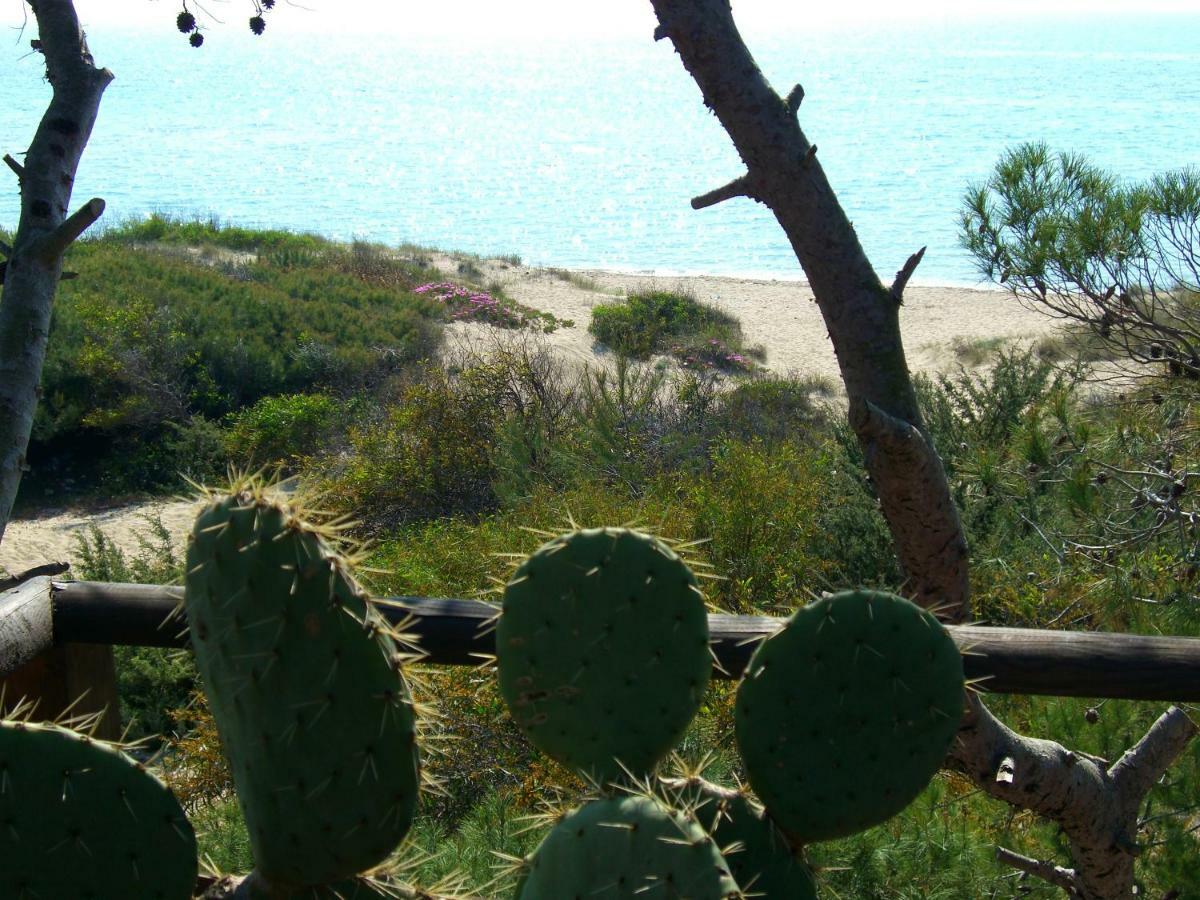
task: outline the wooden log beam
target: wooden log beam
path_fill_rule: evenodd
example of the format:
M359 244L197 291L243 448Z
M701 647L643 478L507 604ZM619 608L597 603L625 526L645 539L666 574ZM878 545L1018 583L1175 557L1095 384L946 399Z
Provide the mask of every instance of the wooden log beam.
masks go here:
M53 617L53 583L50 577L41 576L29 579L0 593L0 715L5 715L20 701L37 702L36 715L43 719L56 719L69 710L72 715L103 714L94 732L95 736L108 740L119 740L121 729L113 648L93 642L56 642Z
M968 678L983 679L979 686L991 692L1181 702L1200 702L1200 639L1104 633L965 626L948 627L957 644L967 652L964 662ZM167 619L180 603L181 588L80 582L53 582L53 640L58 641L173 647L186 646L185 623L180 615ZM395 623L413 615L414 619L406 629L416 635L430 662L450 665L475 664L494 651L494 637L487 625L495 617L496 607L474 600L397 597L379 609ZM781 626L782 620L768 617L711 615L709 622L714 652L722 670L717 677L739 677L758 641ZM21 644L23 632L8 627L0 617L0 676L6 659L20 652L6 642Z

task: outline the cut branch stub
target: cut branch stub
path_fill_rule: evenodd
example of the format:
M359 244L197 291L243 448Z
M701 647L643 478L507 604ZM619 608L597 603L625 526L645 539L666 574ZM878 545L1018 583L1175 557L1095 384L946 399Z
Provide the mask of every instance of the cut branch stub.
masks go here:
M757 200L753 192L750 176L746 174L737 178L727 184L692 199L691 204L692 208L696 210L707 208L733 198L742 196Z
M903 291L925 254L927 247L923 246L915 253L910 256L897 274L890 290L891 297L899 304L903 302Z
M19 180L23 180L25 174L24 167L19 163L9 154L5 154L3 158L6 165L12 170Z
M796 115L805 95L805 92L801 84L797 83L789 93L786 102L787 108L790 115Z
M105 201L100 198L92 198L51 232L41 237L33 250L42 263L48 266L56 265L68 248L93 224L100 218L105 209Z

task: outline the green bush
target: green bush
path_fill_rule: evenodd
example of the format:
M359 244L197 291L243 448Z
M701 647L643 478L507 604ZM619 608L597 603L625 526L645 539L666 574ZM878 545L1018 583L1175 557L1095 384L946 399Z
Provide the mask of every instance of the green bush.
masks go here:
M30 491L35 497L70 479L113 493L174 485L178 470L189 466L158 445L197 438L198 417L214 421L270 396L300 393L352 393L376 389L417 361L432 358L440 346L442 311L416 294L403 266L390 269L390 278L358 273L345 259L351 251L327 249L324 241L278 232L223 231L202 223L189 225L152 219L73 246L66 263L81 276L62 285L56 302L30 454L34 470ZM269 251L263 258L227 264L182 249L168 252L145 245L151 239L191 244L195 239Z
M827 379L813 376L797 377L762 374L750 379L738 381L730 390L718 394L712 413L711 428L714 433L747 440L759 439L769 444L787 441L803 441L817 439L826 429L830 414L826 401L833 395L833 387Z
M740 325L735 318L686 294L664 291L648 291L632 294L622 302L599 306L593 309L589 332L618 355L644 361L656 353L670 353L686 368L749 371L754 367L750 357L763 358L762 350L742 349Z
M332 246L328 240L317 235L274 229L253 229L224 224L214 217L207 220L184 220L156 213L141 219L131 220L105 230L101 239L107 242L125 244L147 244L158 243L196 248L215 247L247 252L296 251L319 252Z
M371 532L414 519L483 511L494 502L496 431L503 415L491 391L481 390L471 377L452 377L442 369L432 366L425 368L419 380L408 383L374 421L352 427L348 434L348 452L325 482L333 500L341 508L352 512Z
M239 465L251 469L278 464L290 465L316 452L330 433L346 416L345 403L326 394L289 394L262 398L254 405L231 415L225 435L225 444L229 454Z
M114 650L123 727L133 740L169 733L173 722L170 711L186 704L195 685L196 671L189 652L161 648L117 646ZM131 555L116 546L102 530L93 526L85 533L76 535L72 571L79 579L118 583L168 584L177 582L182 574L182 561L176 551L170 534L159 519L151 517L146 520L146 530L137 534L138 550Z
M721 445L715 453L711 471L693 487L687 502L693 516L692 537L708 541L701 549L724 579L714 585L714 598L720 607L737 613L774 612L791 609L806 602L808 589L825 582L824 562L813 552L817 537L815 512L824 500L811 456L787 443L768 448L758 442L747 444L730 441Z

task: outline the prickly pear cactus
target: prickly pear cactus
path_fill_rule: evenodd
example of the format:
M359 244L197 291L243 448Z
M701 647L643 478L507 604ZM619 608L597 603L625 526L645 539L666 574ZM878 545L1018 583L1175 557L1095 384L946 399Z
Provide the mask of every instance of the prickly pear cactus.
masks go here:
M194 833L177 801L166 786L118 749L56 725L6 721L0 724L0 896L7 898L145 898L149 900L184 900L191 897L197 874L197 853Z
M743 897L714 841L696 821L682 811L670 809L657 799L649 796L629 795L592 801L567 815L553 828L528 861L518 889L517 900L562 900L566 898L688 898L692 900L723 900Z
M706 607L694 575L677 554L660 539L626 529L605 528L579 531L550 540L520 565L507 584L496 635L500 689L518 727L546 754L602 783L622 776L623 769L637 775L646 773L678 742L698 708L711 671Z
M189 541L185 592L192 644L217 726L230 761L256 864L255 878L275 889L325 884L371 868L389 855L411 825L419 784L415 713L401 668L402 649L323 532L306 522L300 512L270 499L259 485L243 483L231 495L213 496L198 518Z
M945 629L932 615L902 598L878 591L851 591L824 598L796 612L785 626L756 649L739 688L735 708L735 732L749 781L771 816L795 843L805 843L848 835L886 820L912 801L938 770L959 725L965 703L963 669L959 651Z
M694 776L674 789L696 819L713 838L722 852L736 881L748 895L763 900L816 900L817 892L813 875L797 849L791 846L784 835L746 791L724 788Z

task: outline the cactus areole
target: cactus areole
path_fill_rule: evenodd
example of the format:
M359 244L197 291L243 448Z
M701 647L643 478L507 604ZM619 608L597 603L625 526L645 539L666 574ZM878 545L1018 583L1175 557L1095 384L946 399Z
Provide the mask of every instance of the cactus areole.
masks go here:
M519 566L505 588L502 613L496 630L500 689L517 725L541 751L601 783L622 777L625 772L643 776L672 749L697 711L711 673L706 607L695 577L680 557L662 540L629 529L605 528L579 531L550 540Z
M293 509L276 504L257 488L214 499L199 517L189 541L185 595L192 641L212 711L231 765L256 864L255 881L283 888L324 885L366 870L385 860L411 826L419 783L414 710L401 669L402 655L387 626L326 539Z

